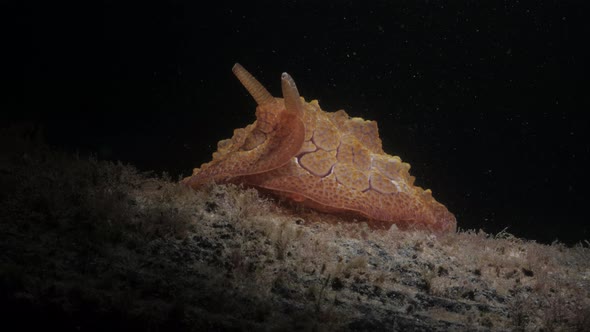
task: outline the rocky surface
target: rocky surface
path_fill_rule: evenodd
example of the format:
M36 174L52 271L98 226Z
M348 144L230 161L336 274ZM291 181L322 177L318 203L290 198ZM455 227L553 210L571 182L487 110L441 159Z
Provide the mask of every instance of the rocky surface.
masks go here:
M0 164L0 291L2 310L8 321L24 329L57 328L64 330L210 330L505 331L586 331L590 330L590 251L588 242L571 247L556 243L549 246L516 238L505 232L493 235L468 230L443 236L419 232L371 229L364 222L322 214L258 195L255 190L226 185L210 185L197 192L183 187L168 178L138 173L134 167L59 154L25 136L3 131Z

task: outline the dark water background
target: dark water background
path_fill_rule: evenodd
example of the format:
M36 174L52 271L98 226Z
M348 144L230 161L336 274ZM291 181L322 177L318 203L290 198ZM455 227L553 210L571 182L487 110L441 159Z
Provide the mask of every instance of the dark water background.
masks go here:
M269 1L235 4L181 0L157 3L116 1L61 3L9 1L0 5L2 40L2 118L2 124L25 122L43 125L48 142L64 150L98 154L99 158L128 162L144 170L166 171L176 177L209 160L218 140L230 137L233 129L254 122L254 103L230 72L233 64L239 61L276 95L280 94L280 74L285 70L294 77L303 96L318 100L325 111L344 109L351 115L378 121L385 151L410 163L418 185L432 189L435 197L456 214L461 228L497 232L505 228L517 235L547 243L555 239L571 243L590 238L588 217L589 119L587 37L590 33L582 1L458 1L451 4L441 1L336 1L331 4L308 1Z

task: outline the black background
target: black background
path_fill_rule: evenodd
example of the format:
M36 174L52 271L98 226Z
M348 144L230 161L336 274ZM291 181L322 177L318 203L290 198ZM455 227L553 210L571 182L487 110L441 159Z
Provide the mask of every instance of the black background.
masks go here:
M60 148L136 165L141 170L166 171L174 176L189 175L192 169L209 160L218 140L230 137L233 129L253 123L255 104L230 71L236 61L255 75L275 95L280 96L280 74L285 71L293 76L306 100L317 99L324 110L333 111L343 108L351 115L378 121L385 151L410 163L418 185L432 189L435 197L457 215L459 227L496 233L507 227L510 233L545 243L556 239L572 244L589 238L587 210L589 153L588 132L588 38L590 31L583 2L553 1L343 1L322 2L318 1L206 2L187 0L133 3L120 1L61 3L20 1L1 5L3 96L0 101L4 123L28 122L42 125L49 143Z

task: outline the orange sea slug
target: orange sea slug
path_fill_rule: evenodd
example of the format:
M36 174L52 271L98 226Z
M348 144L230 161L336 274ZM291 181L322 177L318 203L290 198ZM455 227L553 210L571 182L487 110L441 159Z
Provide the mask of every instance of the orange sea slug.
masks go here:
M355 214L368 218L374 224L388 226L393 223L402 229L425 229L435 232L453 232L456 228L456 218L445 207L434 199L431 191L414 185L414 177L409 174L410 164L401 161L400 157L386 154L383 150L376 122L356 117L351 118L342 110L333 113L322 111L316 99L308 103L300 97L294 81L289 74L283 73L281 77L283 98L275 98L249 73L237 63L233 68L233 72L257 102L256 115L257 120L244 128L236 129L232 138L220 141L211 161L194 170L192 175L181 182L196 189L210 180L219 183L239 183L258 188L325 212Z

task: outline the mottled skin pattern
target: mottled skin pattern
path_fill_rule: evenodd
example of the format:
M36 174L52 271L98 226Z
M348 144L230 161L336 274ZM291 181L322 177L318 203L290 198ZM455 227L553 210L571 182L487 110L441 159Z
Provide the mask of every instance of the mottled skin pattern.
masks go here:
M410 165L401 161L398 156L390 156L383 151L376 122L348 116L343 110L331 113L323 111L316 100L307 103L300 97L294 82L286 72L282 76L283 98L273 98L265 88L240 65L236 64L232 70L257 102L256 121L244 128L236 129L232 138L220 141L211 161L194 170L192 175L181 182L196 189L211 180L220 183L239 183L265 190L322 211L357 215L366 217L374 224L388 226L394 223L401 229L424 229L439 233L456 231L456 220L454 215L432 197L432 192L414 185L414 177L409 174Z

